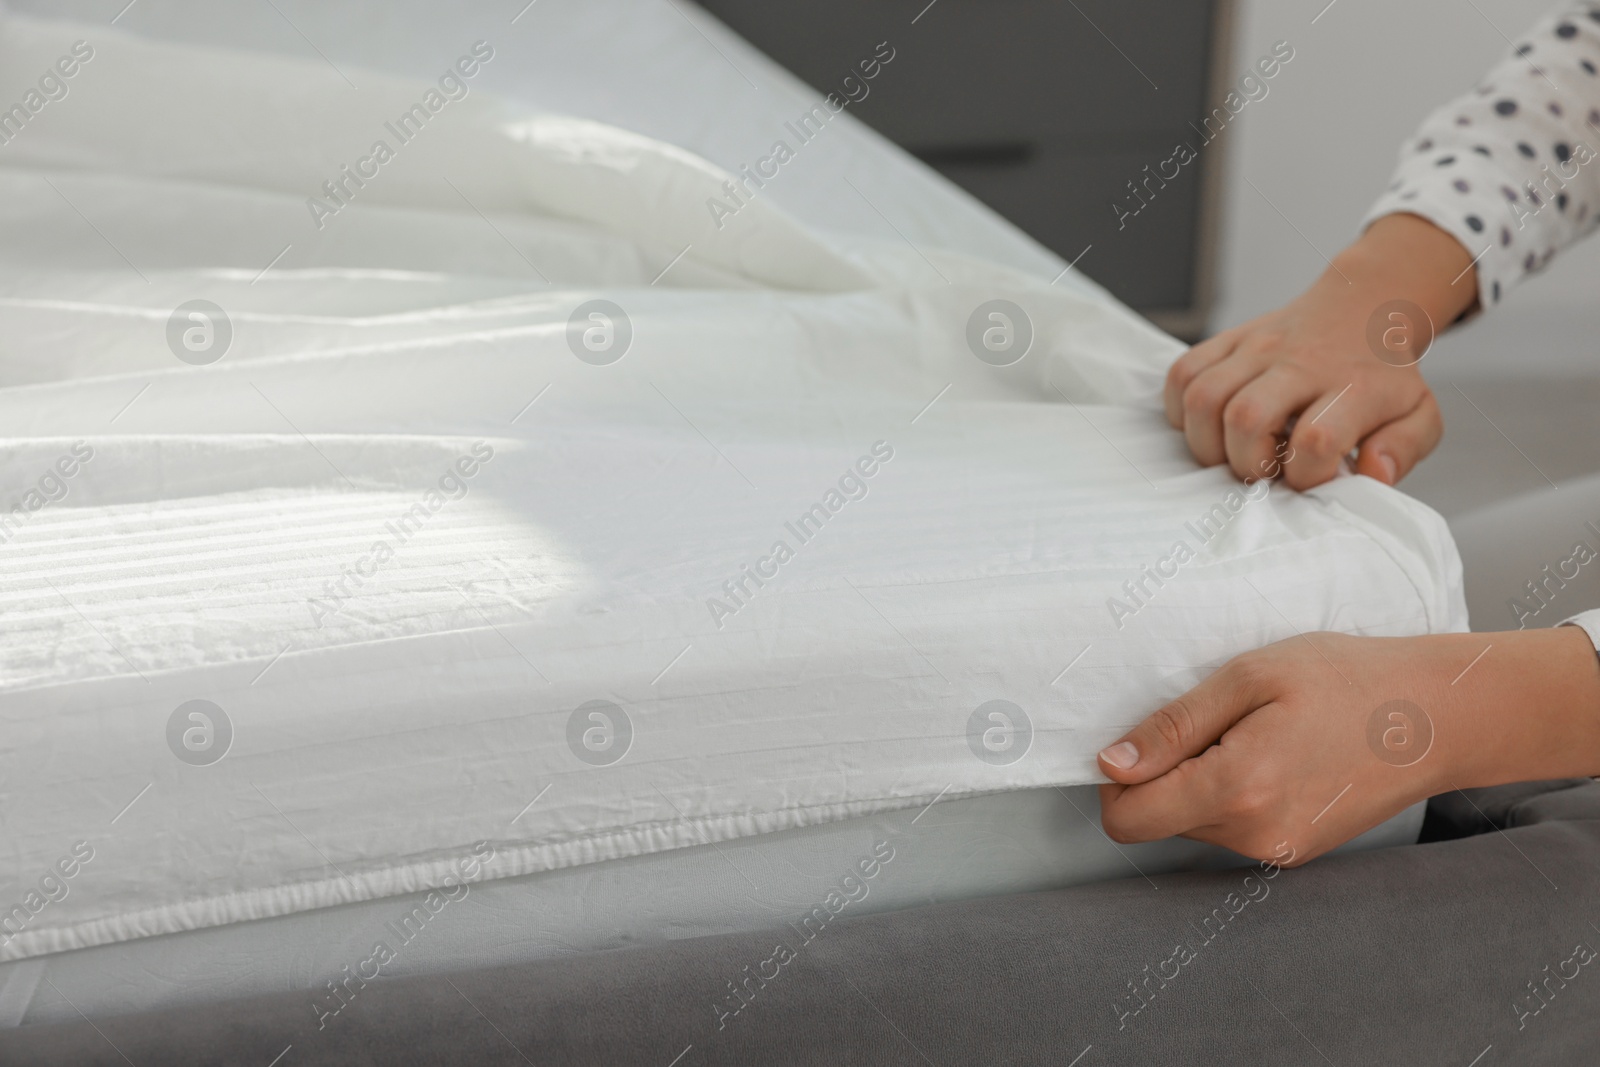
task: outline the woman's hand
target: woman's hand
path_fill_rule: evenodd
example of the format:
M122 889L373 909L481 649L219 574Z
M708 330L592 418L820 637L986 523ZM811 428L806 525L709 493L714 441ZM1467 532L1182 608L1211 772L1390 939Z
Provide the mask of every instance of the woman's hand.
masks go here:
M1189 350L1169 369L1164 395L1168 421L1183 431L1194 454L1205 466L1227 462L1240 478L1259 474L1287 434L1294 459L1283 468L1286 482L1296 489L1308 489L1333 478L1343 457L1359 445L1357 471L1393 485L1433 449L1443 434L1438 405L1415 364L1440 332L1476 303L1476 280L1471 257L1455 238L1417 216L1401 214L1378 219L1308 291L1287 306L1222 333Z
M1185 695L1162 708L1100 755L1100 768L1113 784L1101 786L1102 819L1107 835L1123 843L1179 835L1223 846L1253 858L1294 866L1335 847L1422 799L1456 788L1600 773L1600 664L1588 636L1575 626L1558 629L1380 639L1316 632L1236 657Z

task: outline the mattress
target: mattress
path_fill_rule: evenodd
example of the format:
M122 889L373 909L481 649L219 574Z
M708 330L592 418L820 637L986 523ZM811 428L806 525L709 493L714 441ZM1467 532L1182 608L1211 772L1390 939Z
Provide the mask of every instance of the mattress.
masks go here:
M883 825L971 811L990 836L1009 811L1045 843L1097 776L1092 753L1238 650L1321 628L1389 635L1464 628L1458 561L1441 520L1401 494L1354 476L1302 496L1196 469L1156 405L1162 373L1181 347L854 124L847 112L719 229L716 212L750 139L810 110L817 100L706 19L671 8L543 3L491 35L419 21L404 49L372 8L328 5L406 58L299 57L222 47L223 29L154 3L145 34L12 15L3 22L0 67L48 71L86 41L69 87L0 150L3 483L15 489L3 535L0 758L6 898L24 905L0 945L0 960L25 960L296 922L301 947L333 927L359 939L385 902L517 894L516 913L598 916L533 928L525 940L574 950L745 923L794 905L782 895L727 908L685 871L726 862L731 847L819 853L823 871L871 858ZM557 92L526 60L593 40L656 62L696 49L695 75L657 83L603 69ZM1028 874L994 876L990 891L1061 877L1062 856L1127 866L1079 810L1074 831ZM928 871L905 882L906 900L985 886ZM380 165L370 148L404 115L426 125ZM684 887L678 910L640 907L654 878ZM703 151L683 125L718 129L712 101L738 118ZM328 959L294 949L279 974L322 975ZM611 114L574 113L577 99L610 101ZM826 217L842 192L866 205Z
M0 1027L77 1020L79 1010L95 1018L289 991L305 992L307 1006L330 1005L326 985L370 959L379 942L393 951L380 970L385 977L447 973L652 945L691 938L798 925L803 936L862 915L956 900L1050 890L1095 882L1237 866L1247 862L1223 849L1179 839L1117 846L1100 832L1098 799L1093 786L1004 792L688 848L472 884L429 903L426 892L123 941L0 964ZM1420 805L1335 850L1355 851L1414 842L1424 814Z

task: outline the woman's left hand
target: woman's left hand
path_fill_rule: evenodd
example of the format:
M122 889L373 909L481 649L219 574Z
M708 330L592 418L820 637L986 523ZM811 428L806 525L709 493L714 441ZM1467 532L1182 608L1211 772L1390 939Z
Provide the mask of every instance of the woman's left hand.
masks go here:
M1179 835L1224 846L1249 857L1293 866L1324 853L1426 797L1460 787L1600 773L1600 667L1588 636L1575 628L1379 639L1315 632L1238 656L1190 691L1161 709L1100 754L1100 768L1113 783L1101 786L1102 823L1116 841L1137 842Z

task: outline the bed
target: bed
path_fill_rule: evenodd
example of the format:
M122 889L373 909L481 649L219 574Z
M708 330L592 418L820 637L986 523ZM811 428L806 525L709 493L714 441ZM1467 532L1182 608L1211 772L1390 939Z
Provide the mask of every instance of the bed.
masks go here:
M1 840L0 1024L14 1026L334 985L349 970L396 975L539 960L763 927L825 909L828 916L1240 862L1188 841L1119 848L1097 830L1095 751L1239 650L1318 629L1394 635L1466 628L1457 556L1439 517L1402 494L1353 476L1300 496L1195 468L1156 404L1164 367L1182 350L1083 277L985 211L687 5L549 0L463 15L431 4L286 3L247 13L147 0L108 25L99 4L11 3L0 44L4 70L75 71L0 151L4 462L6 646L0 656ZM1415 839L1420 809L1371 831L1356 847Z

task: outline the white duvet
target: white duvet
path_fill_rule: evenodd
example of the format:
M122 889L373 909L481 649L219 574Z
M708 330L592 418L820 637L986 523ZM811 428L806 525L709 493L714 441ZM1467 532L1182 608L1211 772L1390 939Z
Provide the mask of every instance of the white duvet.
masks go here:
M0 23L0 71L58 78L0 153L0 906L0 960L710 842L987 791L1093 782L1098 748L1236 651L1316 628L1389 635L1464 628L1457 560L1441 519L1368 479L1346 478L1305 496L1195 468L1156 405L1163 370L1182 347L1095 292L928 246L821 234L755 196L719 229L708 206L730 176L687 152L615 128L498 102L458 72L455 84L400 81L317 63L151 43L107 30L9 18ZM435 91L443 101L404 145L387 129ZM370 174L336 203L323 189L348 166ZM465 39L454 54L492 66L515 58Z

